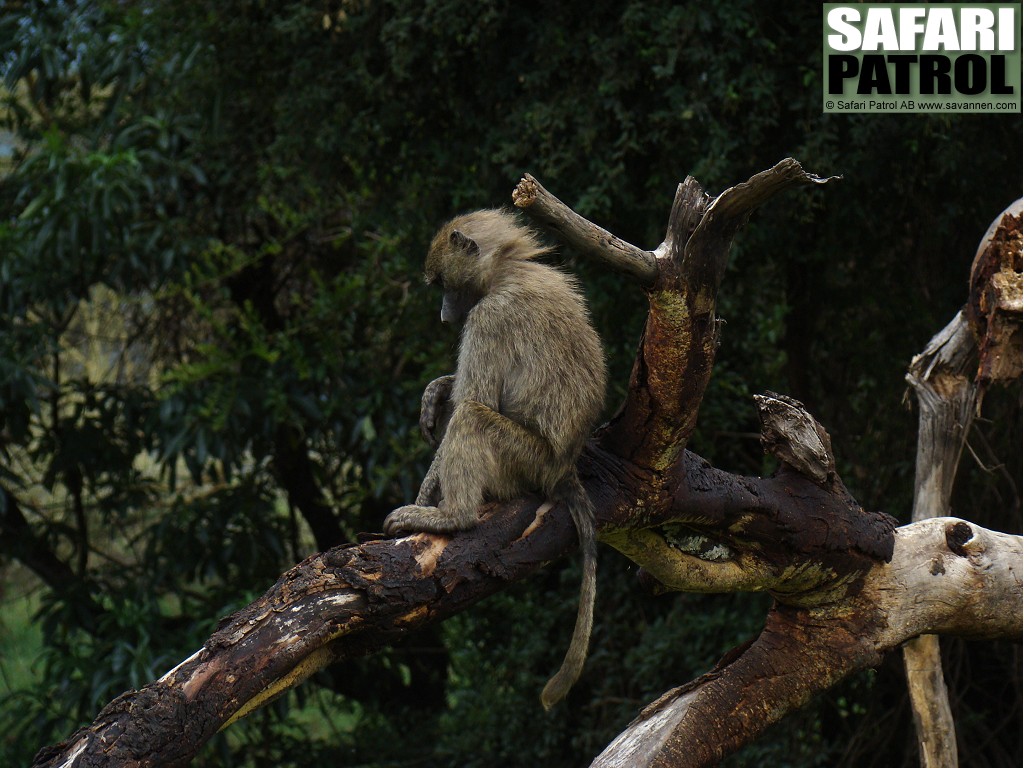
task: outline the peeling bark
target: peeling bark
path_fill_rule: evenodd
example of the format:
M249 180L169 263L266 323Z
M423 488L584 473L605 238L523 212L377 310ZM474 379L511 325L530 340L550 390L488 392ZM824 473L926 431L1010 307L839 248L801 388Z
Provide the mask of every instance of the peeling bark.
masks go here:
M977 378L982 388L993 382L1015 380L1021 376L1022 356L1022 200L1016 200L993 222L979 246L971 271L970 299L964 312L978 342L979 362Z
M424 534L335 548L311 557L288 571L264 596L224 621L199 651L143 689L125 693L102 710L94 722L59 745L40 751L34 766L185 766L216 732L331 663L370 653L427 623L443 620L573 549L576 534L568 514L552 514L551 505L533 498L497 507L475 530L450 537Z

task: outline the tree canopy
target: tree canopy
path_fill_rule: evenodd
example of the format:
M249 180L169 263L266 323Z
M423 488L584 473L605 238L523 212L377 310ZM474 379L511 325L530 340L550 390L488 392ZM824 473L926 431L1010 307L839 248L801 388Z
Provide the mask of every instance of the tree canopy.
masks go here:
M760 211L738 240L718 308L725 321L717 363L691 446L719 466L754 475L767 471L750 394L772 389L798 397L828 427L843 478L864 505L910 520L916 421L901 405L909 360L964 301L971 258L988 221L1021 193L1021 115L821 115L820 8L654 3L218 3L164 3L8 3L0 20L5 156L0 184L0 556L1 644L0 759L16 765L72 730L115 695L157 677L193 651L224 616L264 591L286 566L379 526L386 512L412 498L429 455L415 424L421 386L452 367L456 336L436 323L438 300L419 280L424 249L438 223L460 210L505 204L523 170L552 183L576 210L634 243L657 244L674 185L691 173L714 191L792 154L817 173L844 177L829 193L796 206L779 199ZM707 669L721 653L758 631L763 596L646 596L622 557L604 550L592 660L569 702L539 729L535 693L563 650L549 642L571 626L578 578L571 568L555 567L375 659L351 663L229 728L203 758L203 765L311 765L342 750L353 764L405 764L424 758L434 765L564 765L599 750L650 697ZM910 765L917 757L899 666L852 679L732 759L732 765ZM1019 651L954 643L947 648L958 728L980 765L1019 765L1022 748L1009 724L1020 721ZM1020 530L1020 389L991 394L975 427L953 501L976 522L1013 533ZM615 279L562 250L561 257L581 273L610 361L609 413L622 398L645 307Z

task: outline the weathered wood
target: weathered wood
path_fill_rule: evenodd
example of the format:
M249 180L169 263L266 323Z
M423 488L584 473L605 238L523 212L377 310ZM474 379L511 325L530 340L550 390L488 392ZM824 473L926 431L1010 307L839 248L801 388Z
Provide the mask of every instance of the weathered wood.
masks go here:
M945 515L949 508L953 484L967 435L987 383L1020 377L1020 343L1021 201L1017 201L994 220L979 244L972 269L971 291L966 314L962 310L912 361L906 378L915 393L919 409L919 421L913 516L915 522ZM956 768L958 761L955 726L942 670L939 641L933 634L911 639L903 648L905 669L923 768ZM967 317L971 317L975 332L971 332ZM1016 283L1016 296L1007 288Z
M551 229L566 243L584 254L596 258L615 270L631 276L645 287L652 285L658 274L655 254L644 250L624 241L582 217L549 192L531 174L525 174L512 193L513 203L539 222Z
M710 378L719 341L720 320L715 315L717 295L734 238L758 206L785 190L801 185L820 185L830 181L805 172L798 162L790 158L709 200L694 179L688 178L677 190L664 243L657 250L658 279L648 289L649 312L632 372L628 397L620 411L599 434L602 444L640 466L664 472L677 461L696 425L699 407Z
M761 440L765 451L821 485L828 485L834 480L836 467L830 437L821 425L810 415L798 400L770 392L763 395L755 395L761 421Z
M913 360L906 378L916 394L919 408L919 421L913 520L918 521L941 516L947 512L958 463L975 408L976 390L967 373L977 348L962 312L958 313L952 322L932 339L924 352ZM922 767L927 768L955 768L958 764L955 727L942 670L939 642L933 634L910 639L903 649L904 665L917 734Z
M371 652L430 622L440 621L556 559L575 546L575 531L567 513L535 498L486 507L479 527L452 537L426 534L335 548L298 564L261 598L225 621L201 650L143 689L125 693L101 712L93 723L37 757L34 766L59 766L76 753L75 766L185 766L214 733L329 664ZM859 528L844 536L842 518L857 509L796 474L779 479L739 478L712 468L689 452L682 458L665 519L649 518L654 536L665 536L675 518L694 520L707 513L712 527L744 520L754 549L778 542L760 555L744 556L728 566L743 572L746 585L731 585L718 574L707 586L714 591L770 588L795 599L811 585L845 591L851 582L837 573L861 572L871 556L849 554L859 548L883 557L888 550L877 550L877 530L861 541ZM640 525L631 505L654 487L653 477L592 445L584 452L579 471L598 509L600 529L614 537L622 515ZM818 557L832 572L799 566L806 558L799 544L816 526L801 530L799 521L818 517L834 520L833 537L818 541ZM766 571L763 557L783 559ZM891 521L879 518L883 530L891 533Z
M921 765L927 768L953 768L958 765L958 758L955 725L942 668L939 636L932 634L924 634L908 641L903 648L903 659L919 751Z
M730 249L735 236L758 207L782 192L801 185L824 185L830 182L840 180L840 176L824 178L805 172L800 163L792 158L786 158L770 169L756 174L746 181L725 190L708 205L692 236L686 241L682 264L683 275L689 284L689 291L694 297L698 311L713 311L713 303L726 268Z
M1022 212L1024 201L1018 199L994 220L979 246L972 266L969 299L964 312L977 340L979 349L978 380L982 388L993 382L1016 380L1020 377L1022 361L1022 258Z
M884 655L920 633L935 632L978 638L1021 638L1022 538L990 531L954 518L936 518L898 528L891 563L878 563L865 575L861 587L834 604L809 607L776 606L770 613L764 631L751 645L734 650L712 671L693 682L668 692L649 706L592 762L592 768L698 768L717 765L724 757L788 713L849 674L877 665Z
M262 597L224 621L202 649L141 690L126 692L101 711L94 722L57 746L40 751L32 765L39 767L183 766L219 730L331 663L372 652L397 640L415 628L446 618L556 559L575 546L575 530L568 514L552 514L552 505L536 498L492 508L474 531L450 536L423 534L336 548L313 556L291 569Z
M636 486L647 491L622 508L612 508L610 520L601 511L601 539L632 559L664 590L715 592L744 590L771 592L781 602L796 605L827 604L855 589L859 580L879 561L887 561L892 555L896 521L886 514L862 509L840 484L827 489L795 471L782 471L772 478L740 477L714 468L695 455L686 451L677 466L662 480Z

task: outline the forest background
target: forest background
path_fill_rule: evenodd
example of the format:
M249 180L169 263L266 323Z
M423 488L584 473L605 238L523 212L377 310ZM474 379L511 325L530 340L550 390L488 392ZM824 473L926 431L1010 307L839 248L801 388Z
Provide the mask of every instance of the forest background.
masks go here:
M903 378L908 362L966 301L970 260L990 221L1022 192L1021 115L821 114L821 8L812 3L382 1L278 2L129 0L125 2L7 2L0 12L0 596L0 765L25 765L38 748L66 737L116 695L157 677L199 647L221 619L265 591L283 570L309 554L379 529L386 512L412 498L430 454L416 427L421 387L453 366L458 333L439 324L439 297L419 279L425 247L438 224L457 212L509 204L512 187L527 170L577 211L628 241L650 248L660 242L676 184L690 174L714 194L791 155L816 174L844 176L823 190L791 192L759 210L737 241L718 302L725 324L717 365L690 448L725 470L768 473L751 395L772 389L799 398L830 431L841 476L863 505L910 521L916 426ZM575 613L579 565L568 560L381 655L330 670L218 736L196 764L218 766L567 766L599 752L650 698L707 670L726 650L757 633L768 603L765 595L647 595L626 558L602 548L596 629L587 670L564 707L543 717L536 693L560 660ZM730 766L914 766L918 755L899 657L814 701L726 763ZM1020 766L1021 646L946 640L943 655L965 766ZM952 512L992 529L1021 533L1021 391L1018 385L990 392L970 434ZM609 413L621 402L646 310L642 294L563 247L555 260L581 277L610 361Z

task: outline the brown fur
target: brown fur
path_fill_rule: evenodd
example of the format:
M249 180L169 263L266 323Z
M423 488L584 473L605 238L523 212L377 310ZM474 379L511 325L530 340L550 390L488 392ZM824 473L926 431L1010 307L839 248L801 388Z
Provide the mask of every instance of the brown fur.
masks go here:
M577 281L571 276L533 259L547 251L509 212L485 210L457 217L440 229L432 243L424 266L428 282L441 284L445 292L442 316L465 317L456 372L450 398L450 416L433 463L421 487L416 503L393 511L384 522L388 534L410 531L447 532L471 528L477 523L476 510L486 499L505 500L539 490L552 500L566 502L576 524L584 557L584 572L576 630L561 671L547 684L541 698L546 709L565 696L583 668L592 622L596 575L596 550L592 508L575 470L575 462L603 406L607 374L599 338L591 325Z

